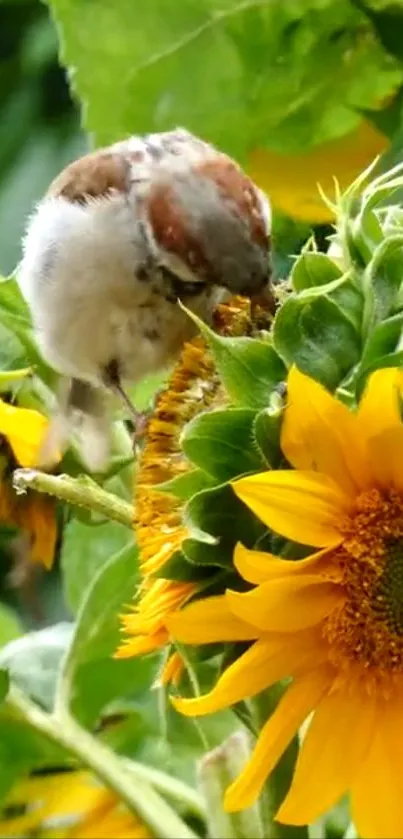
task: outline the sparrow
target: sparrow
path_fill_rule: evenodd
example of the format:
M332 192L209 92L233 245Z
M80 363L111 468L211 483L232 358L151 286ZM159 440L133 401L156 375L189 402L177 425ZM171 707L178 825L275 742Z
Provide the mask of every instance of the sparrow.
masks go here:
M83 456L90 471L102 470L109 456L110 423L107 390L120 396L136 422L137 417L125 387L171 364L197 329L179 302L210 324L215 306L230 294L244 295L251 299L269 295L271 210L269 200L230 157L182 128L170 131L129 138L86 155L68 165L54 180L28 221L16 280L29 307L38 346L46 362L63 377L59 409L43 452L43 466L56 447L66 448L72 428L79 429Z

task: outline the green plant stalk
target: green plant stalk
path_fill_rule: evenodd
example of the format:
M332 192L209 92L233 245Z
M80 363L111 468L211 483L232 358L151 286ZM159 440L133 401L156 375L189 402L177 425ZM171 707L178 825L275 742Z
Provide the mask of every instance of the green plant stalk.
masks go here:
M172 800L185 809L201 819L205 819L206 815L206 809L202 797L194 788L189 786L181 780L169 775L162 771L129 759L122 758L122 761L133 778L149 783L156 790Z
M74 479L67 475L54 476L34 469L17 469L13 475L13 485L18 493L23 493L30 489L53 496L69 504L86 509L131 528L133 520L133 509L132 505L111 493L107 492L86 476Z
M66 712L61 716L55 714L49 715L37 706L13 685L8 694L6 702L10 709L20 714L25 721L56 743L69 751L94 772L150 829L160 839L197 839L197 835L188 826L157 792L137 773L136 780L125 764L111 749L80 726L75 719Z
M257 804L241 812L228 813L224 811L223 802L225 790L235 779L242 769L250 754L249 738L246 732L241 730L231 735L222 745L206 754L199 763L198 770L198 783L206 803L208 832L211 839L248 839L252 837L259 839L264 839L263 825Z
M298 738L295 737L282 756L266 782L260 800L260 811L264 826L264 839L308 839L309 835L307 826L296 826L284 825L275 821L275 815L280 805L284 799L290 787L299 748ZM284 685L278 684L254 698L251 702L257 729L259 732L277 706L284 691Z

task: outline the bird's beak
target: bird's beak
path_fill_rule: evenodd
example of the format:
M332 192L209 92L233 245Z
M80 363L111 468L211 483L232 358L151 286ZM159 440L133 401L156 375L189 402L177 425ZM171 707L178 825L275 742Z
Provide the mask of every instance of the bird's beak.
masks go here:
M266 312L270 313L271 315L275 314L276 307L276 303L274 294L271 285L268 283L260 292L256 294L251 297L251 311L253 316L255 311L259 308Z

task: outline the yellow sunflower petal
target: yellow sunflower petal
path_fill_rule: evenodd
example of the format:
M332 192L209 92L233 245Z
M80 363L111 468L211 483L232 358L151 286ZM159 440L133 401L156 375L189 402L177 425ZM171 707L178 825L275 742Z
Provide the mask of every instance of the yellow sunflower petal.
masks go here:
M307 574L299 576L289 576L264 583L246 594L233 591L227 591L227 596L230 608L237 617L267 632L295 632L318 623L344 601L342 589L333 583L323 582L317 576Z
M401 694L392 701L386 701L380 705L376 720L376 731L371 748L356 777L351 789L352 815L360 836L364 839L382 839L386 836L392 839L400 839L403 835L403 804L401 774L403 727L403 698Z
M309 824L336 803L349 787L356 772L368 752L375 728L375 702L357 686L353 690L351 684L346 689L331 693L323 698L312 719L297 762L294 778L289 792L275 818L287 825Z
M327 690L331 682L332 674L324 667L307 673L294 682L288 689L272 715L261 730L256 746L251 757L243 771L234 783L227 790L224 801L224 806L227 811L237 811L249 807L256 801L267 778L301 725L317 704Z
M356 415L357 425L361 438L366 440L392 428L401 425L401 416L399 408L399 401L403 393L403 371L397 368L384 368L373 372L369 378Z
M21 527L29 534L31 543L31 560L41 564L48 570L52 567L55 554L57 538L57 524L56 507L53 499L41 496L37 493L31 493L20 500L17 514Z
M226 669L212 690L206 695L191 699L176 698L172 700L176 709L187 716L202 715L226 708L261 691L281 679L307 668L317 667L324 653L317 635L310 630L299 634L295 638L288 635L275 635L263 636L230 666Z
M375 481L382 487L388 488L393 487L400 491L403 491L403 424L384 431L368 440L368 455L372 468Z
M289 539L315 547L329 547L338 545L342 538L338 528L340 517L344 517L350 506L348 499L327 476L308 471L279 470L271 472L260 473L235 481L232 485L235 492L242 501L270 528Z
M116 659L124 659L147 654L155 651L163 646L168 640L168 633L163 629L151 635L140 635L136 637L128 637L123 640L113 656Z
M7 404L0 399L0 434L4 435L7 439L19 464L24 467L32 467L38 464L38 458L49 424L48 420L36 410L21 408Z
M296 561L287 560L272 554L248 549L238 543L234 552L234 565L242 577L249 582L256 584L264 583L277 578L302 574L317 574L322 579L337 581L341 578L341 572L334 561L328 548L314 553L305 559Z
M214 643L218 641L226 641L255 639L258 633L255 627L242 621L231 612L225 595L196 600L183 609L168 616L166 620L166 624L173 638L183 643L190 644L203 644Z
M365 454L363 442L357 432L355 415L343 404L316 381L293 367L289 374L287 384L288 396L281 437L281 447L288 460L296 469L313 470L331 477L344 493L353 498L361 491L370 485L371 477Z

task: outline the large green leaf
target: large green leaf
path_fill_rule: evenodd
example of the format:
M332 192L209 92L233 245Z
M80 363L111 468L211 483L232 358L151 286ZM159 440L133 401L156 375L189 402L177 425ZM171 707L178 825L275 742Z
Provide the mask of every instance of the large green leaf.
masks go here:
M355 126L359 119L355 105L371 108L394 90L402 77L401 66L387 55L372 33L371 22L347 0L275 0L240 3L236 0L149 0L140 7L130 0L49 0L62 36L62 58L70 68L74 89L84 103L86 125L99 144L107 143L130 133L167 129L181 123L244 160L252 147L267 145L280 151L291 151L344 134Z
M12 681L40 705L50 711L53 705L57 679L61 661L71 640L73 626L69 623L60 623L45 629L29 633L7 644L0 652L0 667L6 668Z
M117 697L121 699L145 690L151 679L152 661L140 659L117 660L112 657L121 640L120 627L120 617L127 609L135 594L138 577L138 566L135 546L129 545L100 567L83 599L77 617L76 628L69 651L64 661L59 687L64 702L72 702L75 713L86 724L93 722L108 702Z
M122 548L133 542L133 536L127 528L117 523L110 522L93 526L88 525L74 517L66 527L63 540L61 556L64 586L66 599L71 609L75 613L86 595L87 590L102 566Z

